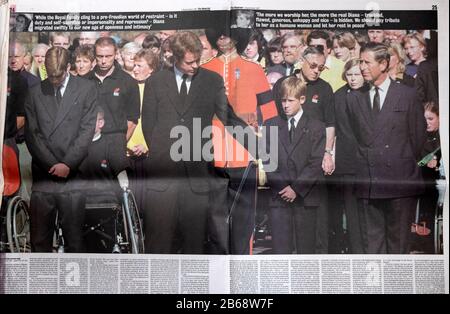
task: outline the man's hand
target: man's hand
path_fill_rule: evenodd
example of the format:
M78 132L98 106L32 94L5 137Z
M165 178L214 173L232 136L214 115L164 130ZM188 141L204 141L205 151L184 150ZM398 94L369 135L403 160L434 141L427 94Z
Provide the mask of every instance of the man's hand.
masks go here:
M297 196L295 191L290 187L292 186L286 186L286 187L282 189L279 193L280 197L284 200L288 202L293 202Z
M427 167L433 169L437 167L437 159L433 159L427 163Z
M325 175L330 175L334 172L335 168L335 164L332 155L328 153L325 153L323 159L322 164L322 168L324 172Z
M147 149L141 144L137 144L139 145L135 145L131 150L132 154L136 156L140 156L147 153Z
M54 175L58 177L65 178L69 175L70 171L70 169L66 164L62 163L59 163L52 166L49 171L49 174Z

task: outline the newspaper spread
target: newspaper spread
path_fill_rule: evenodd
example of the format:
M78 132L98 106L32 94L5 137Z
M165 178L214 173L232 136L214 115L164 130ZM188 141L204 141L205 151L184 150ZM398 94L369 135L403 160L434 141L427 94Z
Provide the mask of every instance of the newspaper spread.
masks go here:
M38 5L30 0L0 1L0 88L2 151L0 237L0 293L103 294L437 294L449 293L448 266L448 112L448 3L444 1L374 2L289 1L198 1L163 3L109 1L105 3L47 1ZM249 299L210 301L180 301L179 308L271 308L273 299Z

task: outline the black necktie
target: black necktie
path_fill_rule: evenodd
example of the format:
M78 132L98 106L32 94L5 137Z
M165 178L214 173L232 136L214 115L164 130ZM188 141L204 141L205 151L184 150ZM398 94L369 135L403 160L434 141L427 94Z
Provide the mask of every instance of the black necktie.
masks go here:
M295 133L295 118L291 118L290 121L289 138L291 143L293 142Z
M181 86L179 96L180 94L180 101L182 105L184 105L187 97L188 92L187 91L187 86L186 81L188 76L187 74L183 74L182 78L183 80Z
M375 87L375 93L373 101L373 106L372 108L373 116L376 117L380 111L380 99L379 88L377 87Z
M56 101L58 105L60 105L62 100L62 95L61 90L62 86L59 86L57 89L55 97L56 97Z

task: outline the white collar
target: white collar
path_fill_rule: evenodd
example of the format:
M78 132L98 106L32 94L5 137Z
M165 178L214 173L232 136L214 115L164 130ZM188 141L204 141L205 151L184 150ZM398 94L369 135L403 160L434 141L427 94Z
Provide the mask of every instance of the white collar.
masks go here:
M301 107L300 110L293 116L288 118L288 123L290 128L290 121L293 117L295 121L294 122L295 127L297 127L299 120L300 120L303 113L303 109Z
M181 71L174 65L174 70L175 76L176 76L178 80L182 80L182 78L185 73L184 73ZM187 80L190 80L191 77L188 74L187 76Z
M386 93L390 85L390 82L391 80L388 74L386 78L378 87L379 91L383 93ZM371 84L371 90L374 90L376 86L373 84Z
M330 69L332 64L332 56L329 54L326 59L324 66L328 69Z
M102 133L100 132L95 134L94 135L94 136L92 140L92 142L94 142L100 139L102 135Z

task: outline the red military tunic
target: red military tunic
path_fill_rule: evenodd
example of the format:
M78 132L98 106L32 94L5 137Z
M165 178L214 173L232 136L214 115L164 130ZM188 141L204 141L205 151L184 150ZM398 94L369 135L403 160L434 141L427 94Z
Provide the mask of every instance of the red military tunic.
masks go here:
M227 96L230 104L235 112L239 117L250 125L258 126L265 121L277 115L277 110L270 87L263 70L260 65L250 61L244 60L241 56L227 62L222 61L218 56L210 61L201 66L215 72L223 77ZM213 141L215 166L223 168L235 168L246 167L253 158L240 143L233 138L229 133L225 132L224 126L219 119L214 118L213 123Z

